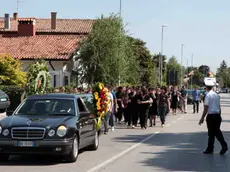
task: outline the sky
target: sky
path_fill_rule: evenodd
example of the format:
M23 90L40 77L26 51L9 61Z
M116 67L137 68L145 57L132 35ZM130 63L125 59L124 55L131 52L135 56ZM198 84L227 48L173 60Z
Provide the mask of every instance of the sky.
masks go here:
M122 0L122 16L129 34L134 37L139 38L146 42L148 47L153 54L161 52L161 25L169 25L164 30L163 54L167 55L168 57L175 56L180 64L181 62L181 45L185 44L183 56L183 65L187 65L191 66L192 62L192 54L194 54L193 61L193 66L198 66L204 64L209 66L214 73L223 59L230 64L230 51L229 47L230 41L230 0L144 0ZM108 16L113 13L119 14L120 0L46 0L19 0L19 17L50 18L50 12L54 11L58 13L58 18L69 18L94 19L100 17L101 15ZM5 12L12 14L17 11L17 0L0 0L0 16L4 16Z

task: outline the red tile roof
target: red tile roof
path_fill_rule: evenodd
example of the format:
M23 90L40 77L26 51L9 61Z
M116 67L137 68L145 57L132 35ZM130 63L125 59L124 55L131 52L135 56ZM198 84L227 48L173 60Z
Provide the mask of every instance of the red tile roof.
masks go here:
M91 31L92 27L96 20L90 19L57 19L56 28L57 29L53 30L51 28L51 19L35 19L36 21L36 31L39 32L44 32L63 33L70 33L87 34ZM8 32L13 32L17 31L18 25L18 21L13 19L11 19L11 26L9 30L5 30L4 27L4 18L0 18L0 34L2 30L3 31Z
M3 54L9 54L13 57L19 59L38 59L40 58L58 60L68 60L69 58L75 51L79 46L80 41L84 38L83 36L63 35L64 36L56 35L39 35L39 36L17 37L0 37L0 55Z

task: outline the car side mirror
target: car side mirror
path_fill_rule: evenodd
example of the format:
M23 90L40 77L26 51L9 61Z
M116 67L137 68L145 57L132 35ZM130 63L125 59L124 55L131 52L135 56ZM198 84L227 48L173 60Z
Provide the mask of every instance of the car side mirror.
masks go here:
M7 111L6 114L6 116L12 116L12 115L14 111Z

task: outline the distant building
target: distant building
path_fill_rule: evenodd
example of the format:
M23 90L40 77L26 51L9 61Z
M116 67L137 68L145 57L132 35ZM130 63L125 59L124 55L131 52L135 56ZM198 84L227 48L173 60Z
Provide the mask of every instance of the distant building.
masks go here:
M56 87L70 84L70 77L74 67L74 54L79 48L79 44L81 40L87 36L90 32L95 21L90 19L57 19L57 13L52 11L50 19L24 18L18 18L18 14L14 13L12 19L9 14L5 14L6 17L0 18L0 54L9 54L16 59L20 59L23 65L24 70L26 70L28 66L34 62L34 60L43 59L47 61L49 65L49 69L51 76L51 85Z

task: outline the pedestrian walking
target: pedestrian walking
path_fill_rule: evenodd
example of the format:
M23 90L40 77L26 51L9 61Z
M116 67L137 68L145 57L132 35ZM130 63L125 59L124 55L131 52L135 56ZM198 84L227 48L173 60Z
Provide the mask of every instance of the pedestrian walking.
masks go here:
M170 99L167 93L167 89L166 87L162 87L161 90L161 92L158 97L158 104L159 114L161 122L161 126L164 127L165 123L165 117L168 110L169 112L170 106L169 107L170 102Z
M196 89L198 88L196 86L192 92L193 102L193 113L197 113L195 112L199 113L199 109L200 97L200 91Z
M150 107L149 109L149 113L150 127L155 126L156 124L156 117L158 114L158 106L157 101L158 99L156 93L156 89L150 88L149 91L149 95L153 101L153 102Z
M214 149L215 136L220 143L222 147L221 151L220 152L221 155L225 154L228 149L228 146L220 129L222 119L221 116L220 96L215 92L212 90L215 85L216 84L212 81L209 81L205 83L207 90L208 93L207 94L205 97L203 114L199 122L199 125L201 125L204 121L206 115L207 115L206 122L207 122L208 134L209 138L208 139L208 144L207 149L202 153L206 154L210 154L213 153Z
M180 91L179 93L178 88L179 87L175 86L173 92L171 94L171 100L170 104L171 102L170 108L172 109L173 115L177 115L177 112L178 104L180 96Z
M183 113L187 113L187 105L188 93L185 87L186 86L182 86L180 93L181 93L180 103L181 107Z
M154 103L153 102L153 101L149 95L147 89L143 88L145 89L142 89L140 96L138 98L137 102L139 106L140 123L142 129L147 129L147 123L149 111L150 104Z

